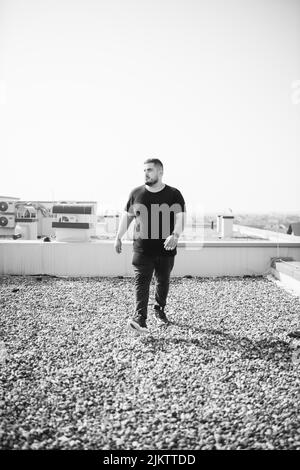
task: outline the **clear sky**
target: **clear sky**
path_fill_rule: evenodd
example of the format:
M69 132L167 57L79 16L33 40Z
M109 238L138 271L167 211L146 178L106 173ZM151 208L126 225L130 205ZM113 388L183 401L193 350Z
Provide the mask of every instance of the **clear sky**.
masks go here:
M294 99L300 87L300 0L0 0L0 195L15 196L27 200L99 200L98 210L103 207L122 208L131 189L143 183L143 161L150 157L161 158L165 167L164 182L179 189L185 198L188 210L199 205L208 211L230 207L234 211L300 211L299 183L300 165L300 99Z

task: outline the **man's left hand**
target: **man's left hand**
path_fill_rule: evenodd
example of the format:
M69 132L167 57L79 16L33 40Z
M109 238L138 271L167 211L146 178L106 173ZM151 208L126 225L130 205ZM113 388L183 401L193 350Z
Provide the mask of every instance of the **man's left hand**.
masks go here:
M171 235L165 240L164 244L164 248L167 250L171 250L175 249L177 245L178 239L175 235Z

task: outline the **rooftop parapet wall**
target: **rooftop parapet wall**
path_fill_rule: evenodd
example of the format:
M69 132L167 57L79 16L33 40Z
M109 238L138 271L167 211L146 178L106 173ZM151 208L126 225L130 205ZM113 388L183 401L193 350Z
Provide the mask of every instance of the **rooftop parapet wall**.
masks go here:
M40 274L72 277L133 276L132 262L132 242L124 240L122 253L118 255L115 251L113 241L107 240L84 242L44 242L40 240L0 240L0 275L35 275ZM221 276L262 275L269 271L272 258L291 257L296 261L300 261L300 240L288 242L284 241L278 242L259 240L243 241L225 240L227 241L189 242L179 242L178 251L172 276L181 276L188 275L208 277Z
M280 240L285 241L291 241L295 240L296 241L300 241L300 237L298 236L273 231L269 230L266 230L254 227L241 225L237 224L234 224L233 227L234 230L246 235L253 235L268 239L268 240L275 241Z

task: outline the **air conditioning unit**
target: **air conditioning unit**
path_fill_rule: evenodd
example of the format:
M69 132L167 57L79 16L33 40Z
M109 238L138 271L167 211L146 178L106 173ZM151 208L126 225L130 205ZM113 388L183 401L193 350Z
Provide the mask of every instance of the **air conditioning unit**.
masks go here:
M63 223L69 223L67 222L77 223L79 220L79 218L75 216L65 215L63 215L58 218L58 222Z
M14 213L15 211L15 207L16 201L2 200L0 197L0 213Z
M57 241L69 240L72 241L85 241L89 240L92 230L95 231L97 215L96 214L97 203L88 203L84 204L78 203L68 203L70 204L61 203L53 205L52 212L56 219L52 222L52 226L55 230L56 237Z
M11 214L5 214L5 215L0 213L0 228L14 228L16 224L15 215Z

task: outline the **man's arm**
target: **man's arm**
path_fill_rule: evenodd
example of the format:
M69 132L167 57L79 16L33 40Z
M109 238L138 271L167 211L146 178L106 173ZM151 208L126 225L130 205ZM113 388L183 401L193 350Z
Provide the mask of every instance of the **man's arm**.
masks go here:
M184 228L186 220L186 212L181 212L176 214L174 229L172 234L178 239L184 230Z
M175 222L174 229L171 235L165 240L164 247L167 250L172 250L176 247L178 240L184 229L185 224L186 220L186 212L181 212L176 214L175 218Z
M115 240L115 245L114 245L117 252L117 253L121 253L122 249L122 244L121 239L128 229L132 221L135 217L134 215L124 211L121 217L117 233Z

